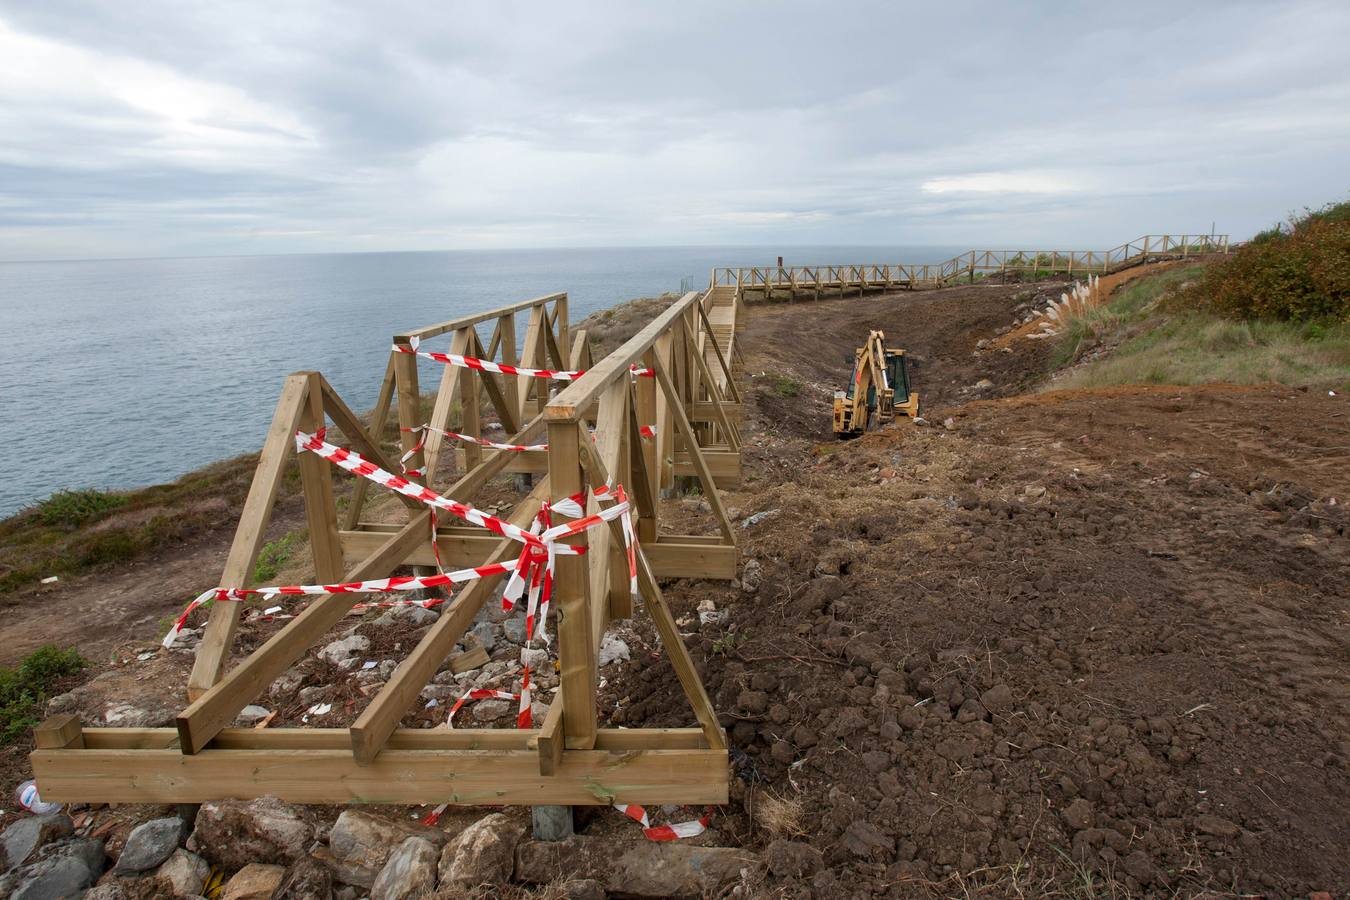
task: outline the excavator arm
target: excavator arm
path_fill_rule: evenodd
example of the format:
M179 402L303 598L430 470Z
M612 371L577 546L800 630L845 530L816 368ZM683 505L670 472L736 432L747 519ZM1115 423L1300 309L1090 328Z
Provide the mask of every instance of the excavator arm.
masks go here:
M909 390L908 372L905 367L904 351L889 351L885 348L883 331L870 331L866 344L856 351L849 385L843 390L835 392L834 403L833 430L840 437L855 436L893 421L896 411L896 391L900 391L900 410L910 416L917 415L918 397Z

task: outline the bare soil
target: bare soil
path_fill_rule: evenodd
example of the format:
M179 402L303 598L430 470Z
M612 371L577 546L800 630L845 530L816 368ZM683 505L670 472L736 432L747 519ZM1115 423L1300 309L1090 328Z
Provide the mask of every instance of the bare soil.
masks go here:
M738 515L771 514L739 532L743 582L674 581L666 590L733 745L733 801L697 842L766 850L767 872L747 888L750 896L1305 896L1314 891L1350 894L1350 540L1350 407L1344 398L1280 387L1148 387L1028 394L1046 379L1048 342L1023 340L981 351L976 344L1010 326L1026 285L979 285L925 293L752 307L744 335L748 402L744 487L725 498ZM77 641L97 649L95 696L165 704L180 692L191 657L180 650L137 661L159 634L158 623L217 574L230 537L225 529L148 566L62 585L0 615L0 648ZM907 422L847 443L829 435L830 393L847 378L854 348L876 327L919 362L913 376L929 426ZM640 610L629 639L632 661L603 669L602 714L615 725L673 726L693 723L666 658ZM680 530L712 529L694 496L669 502ZM603 808L585 817L586 830L629 834L627 820ZM12 747L1 761L7 791L25 776L24 747ZM336 718L349 721L366 701L352 692L334 694ZM416 638L368 630L382 656ZM241 654L278 626L261 622L241 629ZM728 619L700 627L696 607L709 599ZM286 706L277 724L304 712L299 703Z

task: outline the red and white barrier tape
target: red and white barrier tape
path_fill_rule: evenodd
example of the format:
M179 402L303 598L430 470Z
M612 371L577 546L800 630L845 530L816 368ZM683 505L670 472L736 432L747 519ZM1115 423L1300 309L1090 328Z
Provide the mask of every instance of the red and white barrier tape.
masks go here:
M514 452L547 451L548 443L522 445L502 443L471 435L453 432L428 425L422 425L409 428L400 428L404 432L424 434L423 439L403 456L401 462L405 464L414 454L423 449L425 442L425 433L433 431L447 438L463 442L472 443L488 448ZM639 433L642 438L650 439L655 436L656 430L654 426L639 426ZM408 470L404 468L404 474L410 477L419 477L423 474L417 470Z
M456 354L421 351L419 338L410 338L408 345L394 344L393 351L416 355L449 365L492 373L542 378L552 380L573 381L583 376L585 371L548 370L524 367ZM654 377L653 369L632 365L629 373L634 377Z
M614 804L614 808L618 810L641 825L645 836L652 841L669 841L696 836L703 833L709 825L711 817L711 809L698 819L684 822L666 825L652 826L646 811L642 806L634 804Z

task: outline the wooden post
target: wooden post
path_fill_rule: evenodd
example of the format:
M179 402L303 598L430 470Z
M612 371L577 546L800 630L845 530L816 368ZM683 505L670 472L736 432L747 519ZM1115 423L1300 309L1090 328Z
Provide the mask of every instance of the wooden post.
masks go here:
M401 352L396 354L395 367L398 421L401 429L411 429L424 424L421 419L421 399L418 380L417 355ZM400 441L404 454L413 451L421 439L418 433L407 430L400 430ZM425 466L425 455L419 448L404 464L410 470L424 471ZM409 480L426 485L431 473L421 476L409 476Z
M595 743L597 724L596 694L598 673L584 556L558 555L555 560L556 578L554 586L560 617L558 629L561 687L561 696L564 704L563 727L566 745L570 749L591 749ZM581 491L583 485L579 453L579 428L575 421L550 421L548 426L550 495L553 501L561 501ZM575 545L584 543L583 536L577 535L562 542Z
M372 416L370 434L377 444L381 442L392 402L395 377L395 368L394 357L401 355L395 351L391 351ZM354 529L359 522L370 484L366 479L358 479L351 496L343 526L347 530Z
M516 357L516 336L514 320L514 312L498 318L498 328L500 332L500 347L501 361L509 365L516 365L518 361ZM518 416L520 411L518 384L516 378L508 376L503 378L503 389L506 400L513 410L513 415Z
M641 425L655 424L660 427L660 418L658 412L656 381L654 377L636 378L635 391L635 405L637 421ZM633 449L633 457L641 459L645 472L649 496L655 499L659 494L659 471L657 467L659 440L641 440ZM644 514L638 521L639 541L643 543L655 543L658 536L658 524L654 501L651 514ZM655 367L656 353L650 349L643 357L642 366L651 369Z
M310 545L318 582L333 583L341 578L345 570L338 530L330 463L314 454L306 452L299 454L298 463L303 491ZM300 422L301 430L313 434L324 428L325 418L322 376L316 372L306 373L307 385L306 401Z

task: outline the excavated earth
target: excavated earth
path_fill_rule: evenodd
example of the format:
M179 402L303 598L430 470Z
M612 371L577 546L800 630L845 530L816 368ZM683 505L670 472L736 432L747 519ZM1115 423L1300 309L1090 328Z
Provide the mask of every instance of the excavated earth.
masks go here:
M733 746L732 803L714 812L707 833L678 845L743 848L747 865L719 893L744 897L1151 896L1307 896L1315 890L1350 895L1350 516L1350 407L1344 398L1280 387L1142 387L1037 394L1048 374L1048 340L1002 340L1038 293L1058 296L1061 285L1012 285L750 307L744 334L746 415L743 486L725 494L742 552L737 582L674 580L665 589ZM135 705L136 724L166 724L179 706L192 650L159 651L151 624L215 578L228 534L182 551L182 582L146 595L121 632L105 628L94 681L58 699L96 725L121 701ZM345 726L427 625L372 616L356 628L375 667L345 670L311 656L258 701L277 714L271 724ZM907 421L846 443L830 435L830 399L870 327L910 353L927 425ZM619 629L630 659L602 667L601 716L612 726L689 726L694 720L642 609ZM694 493L667 501L671 531L714 533L706 499ZM429 728L464 684L441 674L403 724ZM128 806L85 813L114 850L134 823L157 813ZM621 814L602 807L579 819L580 830L603 841L642 841ZM63 589L62 608L127 605L92 582ZM5 640L63 640L61 629L42 618L0 629ZM237 655L259 644L284 623L250 620L241 629ZM27 776L23 745L3 755L6 790ZM513 713L505 703L463 714L508 728ZM520 653L495 623L497 672ZM441 824L456 828L487 811L463 810ZM685 810L652 810L662 822L691 817ZM330 824L337 809L314 811Z
M1007 326L1025 294L1015 287L984 287L751 309L745 340L748 401L746 485L726 499L741 517L767 512L741 532L741 583L680 582L667 593L687 621L709 599L730 621L700 626L689 643L736 748L735 802L716 824L723 842L768 850L760 892L770 896L1136 895L1305 896L1314 891L1350 894L1350 515L1350 406L1344 398L1280 387L1144 387L1024 394L1045 376L1045 342L1023 340L1009 352L977 349ZM830 391L847 376L852 349L875 327L915 356L927 427L906 422L846 443L829 437ZM638 653L613 720L630 726L688 723L666 660Z

